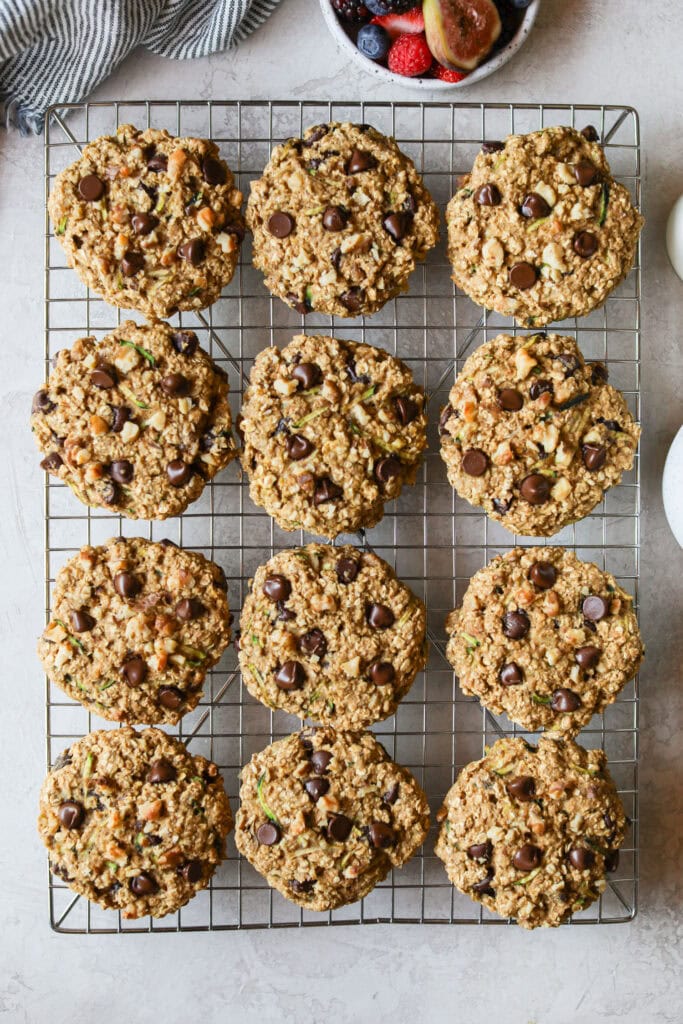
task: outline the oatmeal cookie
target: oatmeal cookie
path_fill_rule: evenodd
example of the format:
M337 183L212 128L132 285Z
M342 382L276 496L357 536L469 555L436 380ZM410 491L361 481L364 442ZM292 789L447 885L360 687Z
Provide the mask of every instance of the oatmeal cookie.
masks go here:
M384 749L370 733L337 732L330 728L307 729L276 742L254 756L241 772L240 807L236 817L236 847L266 880L285 897L309 910L326 911L357 901L367 895L394 868L407 863L424 841L429 830L429 810L426 797L409 771L390 760Z
M409 275L438 240L439 213L412 161L400 151L395 141L367 125L332 123L309 128L302 139L292 138L274 150L260 180L252 182L246 220L253 234L253 264L264 273L267 289L301 313L313 311L347 317L376 312L392 297L407 289Z
M526 135L511 135L502 143L486 143L468 174L447 206L448 252L456 285L477 303L504 315L512 315L521 326L534 327L576 316L582 316L603 304L611 291L624 279L634 264L638 239L644 220L634 207L628 188L614 181L602 147L570 127L552 127Z
M123 918L161 917L183 906L206 885L225 855L225 840L233 825L229 802L217 766L203 757L191 754L182 742L155 728L139 732L127 726L118 730L91 732L62 753L44 781L40 795L39 832L48 852L51 871L66 882L72 890L105 908L121 911Z
M235 186L233 175L213 142L194 138L174 138L164 130L138 130L130 125L121 125L114 136L103 136L86 145L80 158L57 175L47 205L56 236L65 250L68 264L75 269L82 281L111 304L140 312L150 317L166 317L179 310L202 309L214 303L233 276L245 227L240 211L242 195Z
M305 547L280 552L257 570L242 611L239 661L245 683L251 694L268 706L343 729L361 729L394 713L426 660L424 604L396 576L392 568L377 555L348 546L334 547L311 543Z
M520 737L498 739L482 760L467 765L449 791L436 819L442 823L435 851L444 864L451 882L461 891L501 916L514 918L521 927L557 926L595 901L606 888L606 873L617 869L619 848L624 841L627 820L602 750L586 750L574 742L541 737L537 749Z
M45 456L40 466L65 482L82 502L93 507L102 507L134 519L162 519L179 514L201 494L206 484L238 454L232 437L227 375L198 344L196 335L190 330L177 330L161 322L142 326L128 320L99 342L92 337L78 339L71 348L60 351L50 378L33 399L31 426L38 446Z
M549 536L590 513L610 487L619 483L624 472L631 469L640 433L621 393L607 383L607 370L602 363L586 364L574 340L554 335L536 334L529 337L501 335L477 349L463 364L440 419L441 449L451 485L471 504L483 507L488 515L514 533L530 536Z
M49 679L86 708L112 721L174 724L200 701L205 674L219 659L230 641L227 583L221 568L198 553L178 548L171 541L154 542L138 538L113 538L100 547L86 546L59 570L52 598L52 618L39 640L38 653Z
M557 734L573 735L615 700L622 687L637 673L644 652L631 596L620 587L614 577L593 564L580 561L573 552L560 547L518 548L499 556L472 577L461 607L450 614L445 625L450 638L446 655L457 673L463 692L479 697L483 705L498 714L505 711L511 720L531 730L546 728Z
M399 496L404 483L414 483L421 454L426 447L425 397L406 364L384 351L365 344L324 337L298 335L283 349L267 348L257 356L244 397L241 428L244 438L242 465L250 480L250 495L285 531L302 528L328 538L374 525L383 517L385 503Z

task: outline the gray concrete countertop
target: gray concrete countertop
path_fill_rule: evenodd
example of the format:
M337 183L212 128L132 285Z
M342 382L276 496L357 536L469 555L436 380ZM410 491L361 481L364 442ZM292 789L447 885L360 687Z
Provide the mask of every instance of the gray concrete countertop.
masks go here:
M373 927L310 931L96 937L55 935L48 927L44 854L35 832L35 807L44 766L42 678L33 651L43 621L42 480L27 422L30 397L42 379L43 256L42 141L0 133L0 237L3 325L0 385L3 432L0 475L2 672L0 837L0 1020L35 1024L199 1021L274 1022L436 1022L524 1024L593 1024L597 1021L680 1024L683 1019L683 788L680 753L683 721L683 631L681 627L683 556L664 521L660 480L666 449L683 419L682 284L669 267L663 243L667 211L683 187L683 3L675 0L546 0L528 45L500 73L453 98L633 104L641 114L647 225L644 242L643 371L643 498L641 623L649 649L642 677L641 876L640 913L632 924L531 933L511 928ZM99 90L95 98L412 98L409 91L396 96L347 63L328 38L316 0L285 0L270 22L237 51L196 62L172 62L138 51Z

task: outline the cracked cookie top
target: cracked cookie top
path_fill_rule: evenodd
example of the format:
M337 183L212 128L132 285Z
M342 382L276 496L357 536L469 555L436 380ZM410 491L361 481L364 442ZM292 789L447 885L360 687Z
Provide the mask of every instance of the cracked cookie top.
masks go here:
M261 178L252 183L247 209L247 222L253 234L253 262L264 274L267 288L301 313L313 311L347 317L373 313L382 307L386 301L407 288L409 275L438 240L439 213L412 161L400 151L395 141L367 125L332 123L308 128L302 139L294 138L275 148Z

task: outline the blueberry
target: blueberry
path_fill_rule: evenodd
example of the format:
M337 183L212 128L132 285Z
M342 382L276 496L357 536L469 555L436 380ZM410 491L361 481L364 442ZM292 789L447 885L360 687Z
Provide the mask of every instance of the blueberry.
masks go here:
M357 47L363 55L374 61L378 61L384 58L387 54L390 47L391 41L387 32L379 25L370 24L362 27L358 33L357 40Z
M365 5L372 14L378 16L385 16L391 14L402 14L416 6L415 0L365 0Z

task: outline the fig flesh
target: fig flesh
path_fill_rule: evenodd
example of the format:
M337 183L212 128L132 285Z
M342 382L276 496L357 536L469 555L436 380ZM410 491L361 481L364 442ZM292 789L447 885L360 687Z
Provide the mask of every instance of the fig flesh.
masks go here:
M423 7L426 36L429 48L440 63L449 69L471 71L479 65L490 52L500 35L502 27L500 16L493 0L424 0Z

